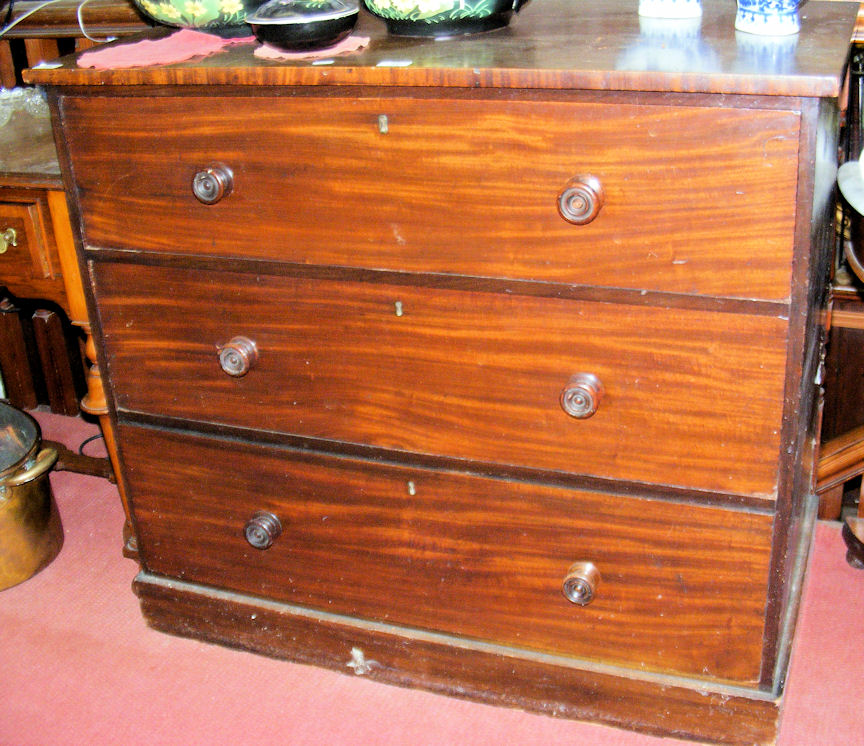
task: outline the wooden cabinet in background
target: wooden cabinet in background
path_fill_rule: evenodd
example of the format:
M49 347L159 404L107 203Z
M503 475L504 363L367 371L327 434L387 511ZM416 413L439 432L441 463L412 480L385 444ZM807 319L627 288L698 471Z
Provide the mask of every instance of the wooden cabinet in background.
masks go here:
M83 380L80 351L70 346L73 342L65 316L71 309L65 279L79 277L63 187L47 108L34 91L3 91L0 103L0 113L6 121L0 128L0 286L3 290L3 315L0 327L3 340L0 363L7 396L17 406L34 407L41 399L49 402L53 411L65 414L77 414L81 388L77 379ZM44 315L31 321L29 314L17 309L20 299L36 299L45 306ZM36 337L42 342L36 355ZM51 331L41 335L42 326Z
M79 409L99 417L110 460L81 456L60 446L61 458L58 467L113 478L116 462L116 449L97 365L85 297L49 114L38 94L30 90L5 91L8 119L0 129L0 323L0 369L6 398L17 407L34 409L43 399L54 413L77 416ZM128 551L134 551L134 544L129 544Z

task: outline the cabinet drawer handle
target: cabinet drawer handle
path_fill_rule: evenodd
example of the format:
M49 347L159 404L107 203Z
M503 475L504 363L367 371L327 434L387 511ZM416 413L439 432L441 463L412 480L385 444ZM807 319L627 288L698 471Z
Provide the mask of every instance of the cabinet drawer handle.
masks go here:
M248 543L254 548L261 550L269 549L280 535L282 531L282 527L278 517L271 513L266 511L257 511L246 523L244 529L244 535Z
M233 337L227 344L217 347L220 366L225 373L234 377L241 377L247 374L255 364L258 356L256 344L253 340L243 336Z
M582 606L588 605L594 599L600 579L600 574L594 563L587 561L580 561L571 565L564 579L562 589L564 595L570 602Z
M558 210L563 219L573 224L582 225L589 223L597 217L604 203L604 191L599 179L591 175L579 175L568 181L558 199Z
M572 377L561 393L560 400L561 406L566 413L574 418L585 419L593 416L596 412L604 392L604 388L601 381L596 375L589 373L579 373Z
M195 173L192 182L192 190L195 197L204 204L214 204L230 194L233 184L233 173L229 167L222 165L214 165Z
M0 254L4 253L8 250L9 246L17 246L17 233L15 229L10 227L0 233Z

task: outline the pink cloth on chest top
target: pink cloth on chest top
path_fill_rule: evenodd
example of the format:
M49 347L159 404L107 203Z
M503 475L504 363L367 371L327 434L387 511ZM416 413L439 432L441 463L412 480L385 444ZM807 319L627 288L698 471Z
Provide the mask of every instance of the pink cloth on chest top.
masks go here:
M224 38L191 29L182 29L164 38L156 40L144 40L102 48L82 54L78 60L79 67L100 69L115 68L142 67L180 62L194 58L211 55L230 45L254 42L255 38L251 36L238 38Z

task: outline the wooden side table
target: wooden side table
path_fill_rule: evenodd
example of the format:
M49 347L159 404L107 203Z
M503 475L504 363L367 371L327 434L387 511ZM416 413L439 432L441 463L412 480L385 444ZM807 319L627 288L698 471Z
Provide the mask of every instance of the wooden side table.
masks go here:
M80 404L82 410L98 417L108 452L110 465L103 459L83 460L65 450L60 467L110 477L118 473L113 429L107 417L107 407L90 330L90 325L51 125L49 115L35 116L16 106L7 123L0 128L0 250L0 284L19 297L50 301L65 311L72 325L81 329L86 337L85 354L90 363L87 379L87 392Z

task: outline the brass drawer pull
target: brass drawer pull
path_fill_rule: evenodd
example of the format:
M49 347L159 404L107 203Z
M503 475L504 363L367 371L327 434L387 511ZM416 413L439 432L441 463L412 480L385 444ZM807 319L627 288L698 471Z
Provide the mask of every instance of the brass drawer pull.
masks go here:
M580 561L571 565L564 579L562 589L564 595L570 602L582 606L588 605L594 599L600 579L599 571L592 562Z
M604 191L599 179L591 175L579 175L568 181L558 200L558 211L565 220L573 224L582 225L589 223L597 217L604 203Z
M192 181L192 190L195 197L204 204L214 204L230 194L233 186L233 173L229 167L219 164L209 167L196 173Z
M233 337L227 344L217 348L220 366L225 373L234 377L242 377L248 373L257 361L258 354L255 342L244 336Z
M17 246L17 233L15 229L10 227L4 230L0 234L0 254L4 253L8 250L9 246Z
M244 536L248 543L254 548L261 550L268 549L281 534L282 530L281 521L273 514L266 511L257 511L246 523L244 529Z
M604 388L601 381L596 375L589 373L581 373L572 376L566 387L561 391L560 402L561 406L566 413L574 418L585 419L593 416L596 412L604 392Z

